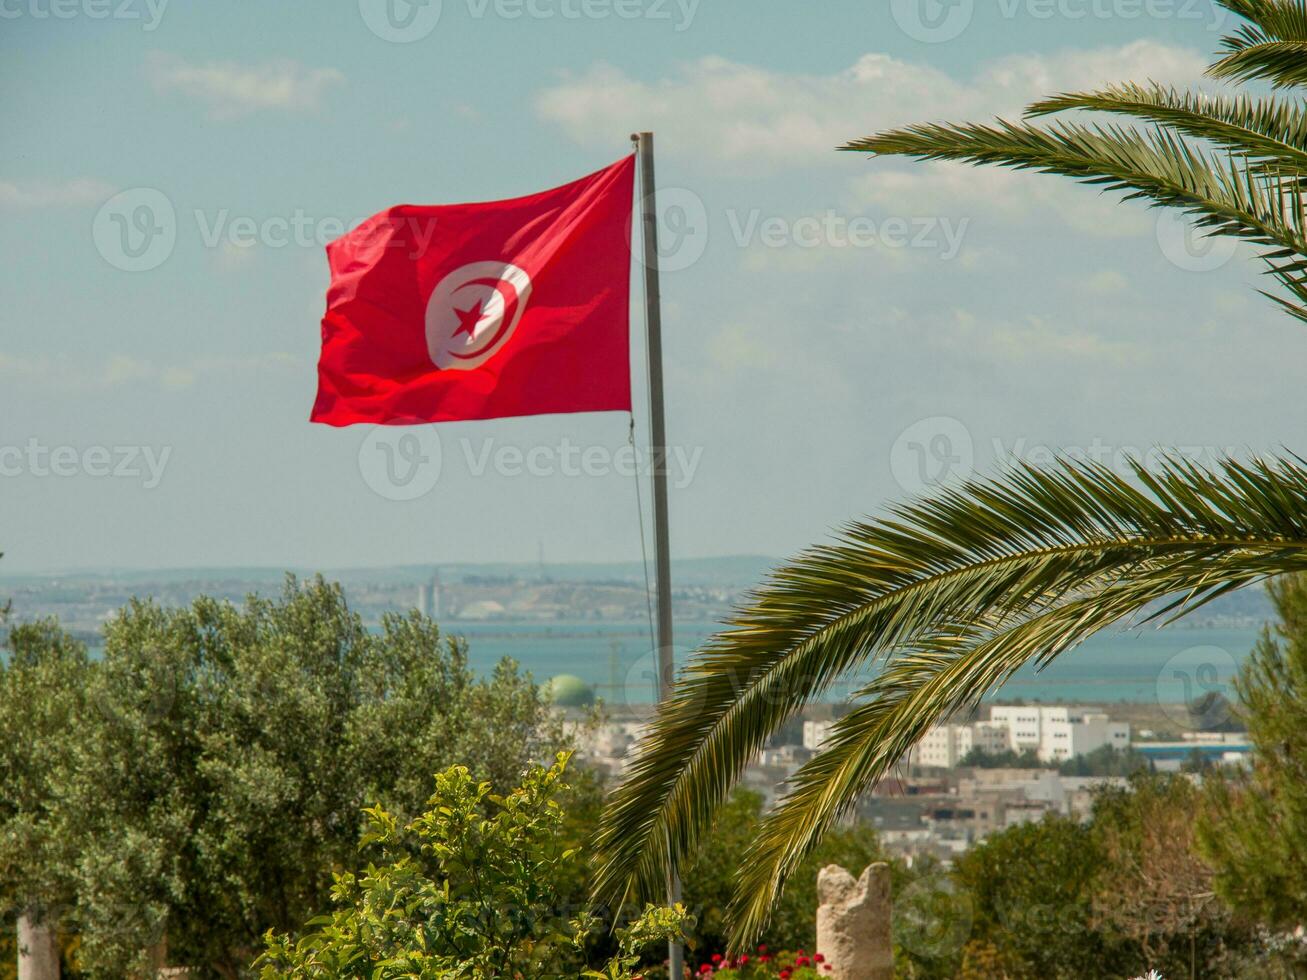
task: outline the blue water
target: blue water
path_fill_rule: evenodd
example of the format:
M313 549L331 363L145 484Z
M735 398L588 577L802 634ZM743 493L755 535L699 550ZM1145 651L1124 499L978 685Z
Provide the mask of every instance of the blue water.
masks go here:
M1218 629L1171 627L1165 629L1107 630L1066 654L1041 671L1025 667L990 699L1107 703L1116 701L1178 704L1192 701L1211 690L1233 698L1231 681L1259 635L1254 628ZM524 622L449 623L447 631L467 638L471 665L478 673L488 674L503 657L513 658L540 683L558 674L573 674L593 686L598 695L611 705L652 703L655 699L652 646L647 625L560 621L547 624ZM676 657L679 668L716 629L716 623L676 623ZM865 682L865 676L832 689L824 700L837 701Z
M1258 638L1256 629L1207 629L1172 627L1166 629L1108 630L1061 657L1041 672L1026 667L1003 688L1001 697L1046 701L1137 702L1179 703L1192 700L1209 689L1230 695L1230 681ZM574 674L594 686L601 697L612 703L647 703L654 700L651 644L645 624L549 623L503 623L449 624L449 631L466 636L474 668L488 672L501 657L512 657L541 681L560 673ZM712 623L677 623L676 631L678 665L716 629Z

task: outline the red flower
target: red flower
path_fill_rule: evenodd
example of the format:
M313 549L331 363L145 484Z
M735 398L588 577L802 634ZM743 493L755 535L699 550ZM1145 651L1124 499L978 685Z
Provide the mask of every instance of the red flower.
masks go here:
M720 964L723 958L721 954L717 953L711 956L711 960L713 964Z
M825 958L823 954L817 953L813 958L816 963L825 963Z
M779 980L788 980L791 976L791 971L787 968L781 970L779 974Z
M750 958L747 954L743 954L739 957L738 964L742 966L748 964Z
M766 953L768 949L767 944L759 944L756 950L760 953Z

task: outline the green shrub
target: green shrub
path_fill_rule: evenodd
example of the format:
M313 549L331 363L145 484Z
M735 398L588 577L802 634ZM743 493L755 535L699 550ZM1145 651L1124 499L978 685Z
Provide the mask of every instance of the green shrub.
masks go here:
M475 781L465 767L455 766L439 774L426 811L405 826L380 806L367 810L369 827L363 847L379 851L377 862L360 871L336 874L332 897L335 910L310 922L311 931L299 939L268 933L266 951L257 964L264 980L305 980L311 978L390 980L483 980L511 977L544 978L588 976L612 980L629 980L645 947L680 933L687 920L683 910L650 908L633 924L620 932L620 950L597 971L583 967L588 940L602 923L589 909L568 907L559 885L583 859L562 833L565 817L556 797L566 789L562 781L568 755L560 754L554 767L530 769L520 787L503 797L493 794L490 783Z

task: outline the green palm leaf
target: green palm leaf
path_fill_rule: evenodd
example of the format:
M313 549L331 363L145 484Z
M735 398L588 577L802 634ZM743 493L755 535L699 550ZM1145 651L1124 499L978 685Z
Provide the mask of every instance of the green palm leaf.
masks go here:
M1301 0L1216 0L1219 4L1248 22L1237 30L1234 38L1227 38L1225 44L1228 48L1237 44L1252 44L1278 40L1307 41L1307 8Z
M821 696L836 681L877 663L883 669L858 695L860 707L838 724L832 745L798 774L792 793L767 820L741 874L734 922L740 944L757 935L785 878L830 825L942 716L977 701L1026 662L1045 663L1095 631L1172 596L1153 616L1182 613L1232 588L1287 571L1307 569L1307 469L1297 459L1245 464L1225 460L1214 471L1172 460L1155 476L1137 468L1133 481L1096 466L1064 462L1048 472L1020 465L1001 479L977 482L895 510L887 521L852 525L835 545L816 549L778 571L733 624L690 662L609 804L599 839L602 861L597 888L605 896L654 894L672 862L692 852L717 806L765 740L803 705Z
M1307 41L1276 41L1248 46L1234 51L1211 66L1209 72L1213 77L1237 80L1269 80L1277 87L1300 86L1307 83Z
M1307 263L1302 256L1307 253L1301 179L1266 182L1255 168L1241 167L1235 160L1219 161L1203 147L1166 128L1148 133L1116 127L1092 127L1063 123L1044 128L998 120L993 126L977 124L934 124L914 126L848 142L840 149L909 156L923 160L946 160L1005 166L1067 176L1111 190L1126 191L1126 200L1144 197L1159 205L1177 208L1194 217L1198 226L1214 234L1237 237L1265 248L1263 255L1271 271L1299 302L1285 305L1293 314L1307 320Z
M1307 111L1301 106L1268 99L1252 99L1246 96L1226 97L1180 91L1153 83L1147 86L1127 83L1092 92L1070 93L1039 101L1027 109L1027 116L1039 116L1074 109L1108 112L1130 116L1170 127L1191 137L1205 140L1259 163L1264 174L1299 173L1307 169Z
M721 635L692 659L633 760L627 780L611 797L599 835L598 893L608 898L653 895L696 844L740 774L769 736L806 704L828 693L835 683L874 670L825 750L796 775L790 794L765 822L739 877L733 917L737 944L756 936L786 879L825 831L939 719L977 702L1025 664L1043 665L1098 630L1140 612L1147 618L1181 615L1225 592L1282 573L1307 570L1307 467L1295 458L1242 464L1227 459L1210 470L1170 459L1155 476L1139 468L1127 479L1103 468L1064 462L1046 472L1019 465L1000 479L975 482L896 509L883 521L853 524L836 543L814 549L778 570ZM1076 108L1125 116L1131 126L993 124L919 125L851 142L843 149L1013 167L1063 175L1186 212L1209 232L1253 242L1292 298L1272 296L1290 314L1307 321L1307 240L1303 203L1305 140L1304 107L1265 100L1184 94L1157 86L1122 85L1097 92L1062 95L1034 105L1034 116ZM1307 80L1307 0L1217 0L1248 21L1227 38L1213 75L1291 85Z
M1300 0L1220 0L1220 4L1249 22L1239 26L1233 34L1223 39L1223 49L1229 53L1210 67L1209 74L1215 77L1239 80L1266 80L1278 87L1302 85L1307 81L1307 5Z

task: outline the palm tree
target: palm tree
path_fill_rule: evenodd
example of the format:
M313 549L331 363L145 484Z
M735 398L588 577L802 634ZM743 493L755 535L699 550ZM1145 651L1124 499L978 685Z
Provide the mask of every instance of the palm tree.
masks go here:
M722 633L692 658L638 750L627 779L612 795L599 834L598 894L614 899L656 894L671 869L692 851L746 765L778 726L841 680L869 675L824 750L796 774L786 798L764 821L739 875L732 915L736 945L755 940L788 876L831 826L940 719L976 704L1025 664L1046 664L1097 631L1126 617L1170 621L1233 589L1307 568L1307 463L1294 457L1246 462L1224 459L1208 469L1173 457L1151 472L1137 464L1131 477L1064 459L1044 471L1025 465L894 508L889 519L853 523L834 543L814 548L773 573ZM1302 105L1273 99L1180 93L1153 83L1059 96L1031 107L1033 117L1075 108L1116 113L1130 125L1094 126L1080 123L917 126L851 142L844 149L1011 166L1066 175L1186 212L1212 234L1242 238L1260 247L1272 273L1289 295L1273 297L1292 315L1307 320L1307 244L1304 240L1302 195L1307 173L1307 123ZM1209 72L1219 78L1263 81L1282 89L1307 83L1307 0L1217 0L1244 19Z

